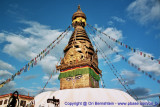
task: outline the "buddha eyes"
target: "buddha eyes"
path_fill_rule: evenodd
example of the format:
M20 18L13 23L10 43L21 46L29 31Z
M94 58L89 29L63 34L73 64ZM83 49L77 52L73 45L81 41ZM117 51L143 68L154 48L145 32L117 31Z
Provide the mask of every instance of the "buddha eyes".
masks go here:
M76 75L74 80L77 80L81 78L83 76L81 75ZM73 80L73 77L67 77L66 80L69 81Z
M79 79L83 76L82 75L79 75L75 76L75 79Z
M69 81L73 79L72 77L67 77L66 80Z

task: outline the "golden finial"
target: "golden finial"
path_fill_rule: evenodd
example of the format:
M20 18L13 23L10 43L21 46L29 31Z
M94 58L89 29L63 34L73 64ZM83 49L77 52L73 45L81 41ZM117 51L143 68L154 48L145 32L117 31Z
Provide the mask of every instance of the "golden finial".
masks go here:
M78 10L76 11L81 11L80 5L78 5Z

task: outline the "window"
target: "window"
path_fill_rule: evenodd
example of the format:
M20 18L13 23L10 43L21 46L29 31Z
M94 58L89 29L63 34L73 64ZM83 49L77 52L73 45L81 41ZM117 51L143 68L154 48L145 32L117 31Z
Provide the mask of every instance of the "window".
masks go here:
M26 101L21 100L20 105L21 106L25 106L26 105Z
M0 105L2 105L3 101L2 99L0 102Z
M7 104L8 100L9 99L5 99L4 104Z

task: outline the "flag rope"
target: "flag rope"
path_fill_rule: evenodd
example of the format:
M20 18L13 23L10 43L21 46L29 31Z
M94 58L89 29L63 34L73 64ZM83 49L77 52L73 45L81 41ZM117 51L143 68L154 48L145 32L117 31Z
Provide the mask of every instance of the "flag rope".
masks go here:
M98 49L98 45L99 45L98 42L97 42L97 45L95 43L97 41L95 40L94 36L93 39L91 38L97 49L100 52L101 55L113 73L115 75L119 82L120 82L121 85L123 86L126 91L129 95L134 96L131 94L131 92L134 94L135 98L138 100L138 97L135 95L135 93L133 92L134 91L130 89L128 85L125 86L125 84L126 82L124 80L121 75L117 72L117 70L115 70L115 67L113 68L113 66L110 66L111 63L113 65L107 56L104 54L104 51L100 48L100 45ZM121 77L121 79L118 77L118 75ZM90 35L93 35L89 32L90 33ZM106 58L108 59L106 60ZM129 88L129 90L127 88ZM100 50L102 50L100 51ZM101 52L101 51L103 51ZM105 57L107 57L105 58ZM118 73L116 74L116 73ZM130 92L130 91L132 91ZM89 31L89 30L88 30ZM95 41L95 42L94 42ZM107 60L108 60L108 61ZM110 63L110 64L109 63ZM117 75L118 74L118 75ZM123 81L123 82L122 81Z
M160 59L156 59L152 56L139 50L135 49L128 45L123 43L124 42L118 41L118 40L114 38L99 30L91 25L87 24L89 26L93 28L93 29L106 36L110 39L115 42L119 45L125 47L135 53L136 53L141 56L146 57L146 56L152 60L154 60L158 62L160 65Z
M36 65L37 65L37 61L41 61L41 59L42 59L47 55L49 54L50 50L54 48L58 43L59 45L59 42L66 36L64 35L68 35L67 34L70 30L71 29L71 25L69 25L66 30L65 30L51 43L49 43L51 44L46 47L48 48L46 48L42 51L41 52L40 54L39 54L29 62L22 68L19 70L18 71L18 72L12 75L10 79L9 77L5 82L4 80L1 84L0 82L0 88L4 87L3 86L11 81L13 81L16 76L21 74L23 71L26 72L30 69L30 66L32 66L32 67ZM60 39L61 35L63 37ZM54 43L57 41L57 42L55 45ZM59 38L60 40L58 40Z
M146 73L148 72L141 69L141 68L134 64L122 55L118 52L115 50L114 49L111 45L108 44L105 40L100 37L101 36L97 34L97 35L100 39L101 40L106 44L109 49L116 53L116 55L119 55L123 60L124 61L128 63L129 65L133 67L139 71L140 71L147 76L147 77L152 78L153 82L154 80L155 82L160 84L160 80L155 78L156 77L152 77L154 76L148 73ZM90 26L88 26L91 30L92 30Z

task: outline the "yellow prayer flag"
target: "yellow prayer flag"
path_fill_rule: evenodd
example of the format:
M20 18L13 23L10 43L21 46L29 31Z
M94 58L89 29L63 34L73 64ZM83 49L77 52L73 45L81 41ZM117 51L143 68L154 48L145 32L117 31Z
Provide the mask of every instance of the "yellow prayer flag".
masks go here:
M5 84L0 84L0 88L2 88L4 85Z

